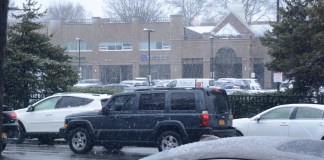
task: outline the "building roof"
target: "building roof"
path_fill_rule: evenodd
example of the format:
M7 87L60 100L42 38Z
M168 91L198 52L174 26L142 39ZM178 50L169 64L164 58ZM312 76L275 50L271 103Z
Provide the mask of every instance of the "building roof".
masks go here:
M216 27L214 26L196 26L194 27L186 27L186 28L198 33L202 34L205 33L209 33Z

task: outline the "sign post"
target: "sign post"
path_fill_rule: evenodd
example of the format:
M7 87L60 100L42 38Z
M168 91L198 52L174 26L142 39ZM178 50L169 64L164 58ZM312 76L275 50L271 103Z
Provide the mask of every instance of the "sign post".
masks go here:
M280 90L279 85L280 87L280 84L283 80L283 73L281 72L275 72L273 76L273 80L276 84L277 82L277 92L281 91Z

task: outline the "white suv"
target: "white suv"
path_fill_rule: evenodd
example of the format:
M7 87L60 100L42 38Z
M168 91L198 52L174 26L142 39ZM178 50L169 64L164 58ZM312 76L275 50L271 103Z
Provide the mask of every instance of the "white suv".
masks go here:
M111 96L112 95L103 94L81 93L59 93L43 99L23 109L16 110L16 112L20 128L20 134L19 139L17 143L22 143L26 137L33 138L37 138L42 143L53 143L54 138L59 138L59 128L63 127L65 117L70 114L88 111L98 111L102 109L102 108Z

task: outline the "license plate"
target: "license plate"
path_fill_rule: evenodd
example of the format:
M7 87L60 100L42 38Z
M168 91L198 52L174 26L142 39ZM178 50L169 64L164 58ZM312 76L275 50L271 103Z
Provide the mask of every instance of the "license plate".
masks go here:
M220 127L221 126L225 125L225 123L224 119L220 119L219 122Z
M7 138L7 134L4 132L2 132L2 138L5 139Z

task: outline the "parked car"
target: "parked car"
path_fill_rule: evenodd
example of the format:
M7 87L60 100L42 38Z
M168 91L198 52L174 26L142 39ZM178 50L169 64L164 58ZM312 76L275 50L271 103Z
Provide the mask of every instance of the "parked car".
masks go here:
M239 89L248 89L250 88L249 83L241 79L233 78L220 78L217 80L223 80L228 81L235 85L235 86L239 86Z
M151 81L153 82L151 83L154 83L154 86L157 87L167 87L167 85L173 80L171 79L156 79Z
M237 86L236 86L229 81L225 80L218 80L216 81L215 82L215 86L220 88L223 89L238 89L241 87Z
M151 88L149 89L141 89L131 92L126 93L114 94L109 101L106 107L103 108L101 112L90 112L70 115L66 117L64 128L61 128L60 133L68 142L70 148L73 152L78 154L90 151L94 145L102 145L109 151L119 150L124 146L129 145L157 147L159 151L167 150L181 145L186 143L199 141L202 135L209 134L215 135L219 137L227 137L235 135L235 131L232 127L232 117L231 110L225 90L206 88L194 88L190 89L180 88Z
M166 85L168 86L167 87L175 88L179 88L190 87L188 88L198 87L202 88L203 87L207 88L210 87L215 87L215 83L214 79L202 78L184 78L180 79L174 79Z
M134 86L148 86L148 82L147 81L137 80L123 80L125 81L121 81L120 84Z
M2 148L1 152L5 149L7 144L17 141L19 134L19 130L17 116L13 108L9 106L3 105L3 116L2 120L3 124L1 130L2 128Z
M22 143L26 137L34 138L38 138L41 143L51 143L54 139L59 137L59 129L64 126L64 122L65 116L73 113L77 113L87 111L99 111L107 102L111 95L103 94L79 93L59 93L43 99L23 109L16 110L17 117L19 122L20 130L20 135L17 143Z
M74 85L74 87L78 87L87 88L85 87L89 88L102 87L102 82L98 79L85 79L78 81L78 83Z
M285 137L250 136L252 137L237 137L225 138L207 141L202 141L188 144L163 152L157 153L147 157L142 158L141 160L177 160L181 159L190 160L226 160L294 160L324 160L324 143L320 141L304 139L300 139Z
M248 89L253 90L262 90L262 88L257 79L247 78L243 78L242 80L247 82L248 83L250 88Z
M288 89L292 89L293 87L294 80L287 80L283 81L280 85L280 91L286 91Z
M128 88L132 87L132 85L124 84L106 84L108 85L103 85L103 87L108 89L117 90L123 92Z
M324 140L324 122L323 117L324 109L324 105L316 104L289 104L285 105L280 105L269 109L251 118L236 119L232 122L237 131L237 135L248 136L281 136L303 138L307 139L320 140Z

